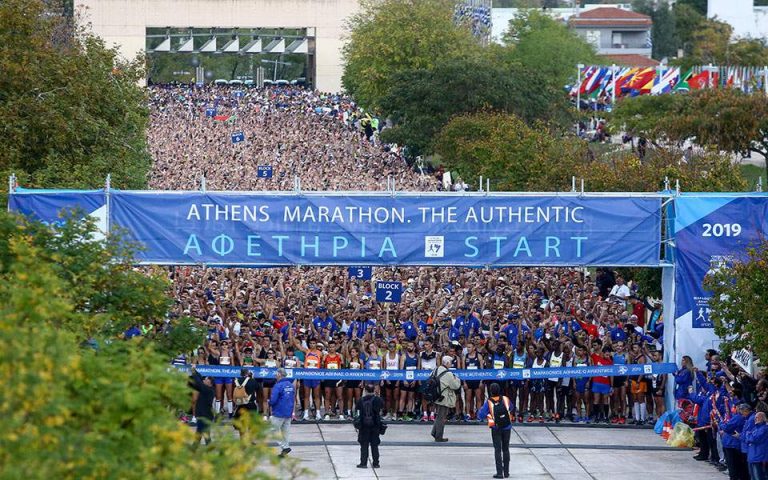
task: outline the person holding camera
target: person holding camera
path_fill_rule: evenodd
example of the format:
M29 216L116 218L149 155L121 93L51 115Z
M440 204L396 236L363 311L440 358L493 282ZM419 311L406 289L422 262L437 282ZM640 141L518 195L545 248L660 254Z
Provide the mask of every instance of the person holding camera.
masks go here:
M383 401L379 396L375 395L375 386L372 382L365 385L363 396L358 401L355 408L356 414L353 424L358 433L358 441L360 445L360 464L357 465L358 468L367 468L367 464L369 455L369 445L372 458L372 468L379 468L379 453L380 435L384 433L386 426L382 422L381 415L381 411L384 407Z

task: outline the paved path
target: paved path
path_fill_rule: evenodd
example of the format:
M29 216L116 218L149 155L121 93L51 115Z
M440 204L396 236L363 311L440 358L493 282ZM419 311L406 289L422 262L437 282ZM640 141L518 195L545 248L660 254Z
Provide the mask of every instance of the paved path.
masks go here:
M699 480L728 478L711 467L693 460L691 449L671 449L650 429L610 428L584 428L551 425L515 426L511 439L511 479L628 480L643 478L650 480ZM445 435L451 440L443 445L430 442L429 425L390 425L381 445L381 469L358 469L359 451L354 430L350 424L321 423L292 425L292 457L303 467L314 472L316 479L459 479L491 478L494 473L493 452L487 427L480 425L448 425ZM278 467L271 472L281 479L290 477Z

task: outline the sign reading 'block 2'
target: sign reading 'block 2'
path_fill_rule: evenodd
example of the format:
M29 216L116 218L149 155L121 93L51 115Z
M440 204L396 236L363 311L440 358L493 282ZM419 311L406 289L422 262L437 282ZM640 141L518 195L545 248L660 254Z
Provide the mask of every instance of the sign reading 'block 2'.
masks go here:
M400 303L402 295L402 282L386 281L376 281L376 302L385 302Z

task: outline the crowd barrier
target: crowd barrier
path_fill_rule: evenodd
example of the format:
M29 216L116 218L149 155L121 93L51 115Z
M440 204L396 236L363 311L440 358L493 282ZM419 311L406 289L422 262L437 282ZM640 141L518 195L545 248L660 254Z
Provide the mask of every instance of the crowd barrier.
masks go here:
M537 369L495 369L473 370L453 370L461 380L517 380L559 378L572 378L606 376L633 376L655 374L669 374L678 371L675 363L653 363L651 364L635 364L604 366L543 368ZM302 380L357 380L378 381L382 380L395 381L427 380L433 370L335 370L296 368L286 370L287 377ZM241 368L249 368L252 372L255 379L273 379L276 375L277 368L198 365L195 369L203 376L230 378L240 377ZM192 365L174 365L180 372L191 373Z

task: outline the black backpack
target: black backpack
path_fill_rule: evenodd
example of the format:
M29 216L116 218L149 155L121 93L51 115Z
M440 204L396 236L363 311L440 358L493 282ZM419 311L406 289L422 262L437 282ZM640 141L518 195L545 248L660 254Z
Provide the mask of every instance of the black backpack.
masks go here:
M373 407L373 396L368 396L362 403L361 414L361 418L360 423L362 427L373 427L375 424L375 415Z
M439 375L435 375L436 371L424 382L421 388L421 392L423 397L427 402L432 403L442 400L443 397L440 379L444 374L448 373L447 369Z
M493 414L494 422L496 427L502 429L507 427L511 425L511 421L509 416L509 412L507 408L502 399L498 402L494 402L490 399L493 409Z

